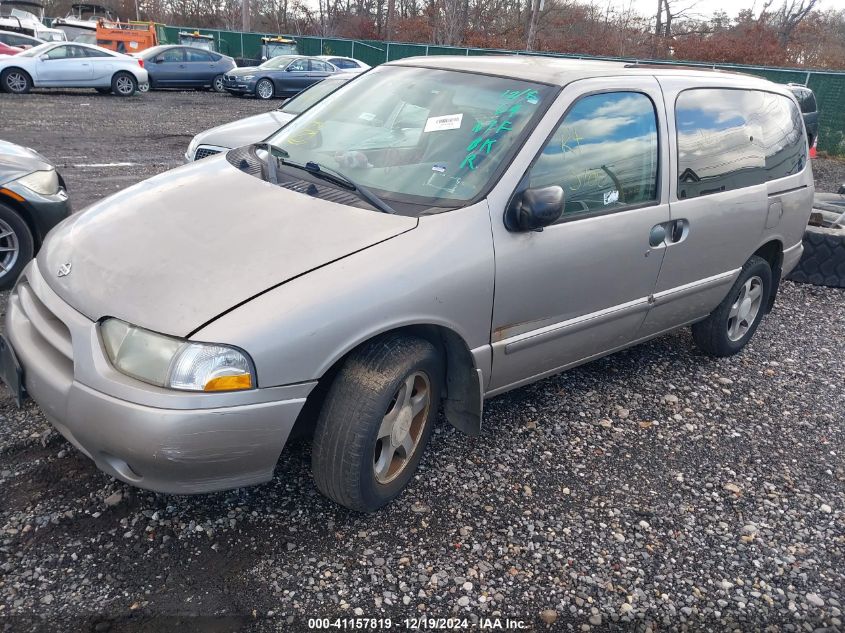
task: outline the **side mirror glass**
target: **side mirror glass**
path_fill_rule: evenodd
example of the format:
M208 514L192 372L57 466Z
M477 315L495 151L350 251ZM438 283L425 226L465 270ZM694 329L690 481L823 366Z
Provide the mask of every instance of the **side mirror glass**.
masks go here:
M550 186L541 188L527 189L514 197L505 214L504 220L506 228L510 231L542 231L544 227L553 224L558 221L564 211L564 192L561 186Z

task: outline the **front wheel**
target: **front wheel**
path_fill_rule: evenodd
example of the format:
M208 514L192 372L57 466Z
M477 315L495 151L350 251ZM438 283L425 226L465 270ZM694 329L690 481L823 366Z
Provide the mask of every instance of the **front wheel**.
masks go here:
M261 99L266 100L273 98L274 94L274 87L272 81L268 79L260 79L256 85L255 92L256 96Z
M767 261L758 256L752 256L743 266L737 279L726 297L706 319L692 326L693 340L700 349L711 356L722 357L734 355L743 349L755 332L766 311L772 288L772 269Z
M34 241L32 233L24 219L12 208L0 203L0 290L6 290L12 287L24 266L31 260L34 254Z
M32 81L29 75L24 71L18 68L5 69L0 77L0 85L4 91L14 94L26 94L32 89Z
M138 83L135 77L129 73L125 72L119 72L114 75L111 85L113 94L123 97L130 97L134 95L138 88Z
M385 335L365 344L351 354L337 374L327 394L318 418L313 444L312 471L317 488L325 495L345 507L362 512L373 512L395 498L408 483L416 470L429 438L439 405L443 371L440 355L431 343L420 338L396 335Z

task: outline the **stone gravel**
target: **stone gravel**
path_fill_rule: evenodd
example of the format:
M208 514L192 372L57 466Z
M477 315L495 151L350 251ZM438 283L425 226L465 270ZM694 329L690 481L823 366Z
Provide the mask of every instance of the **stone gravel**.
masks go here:
M408 617L461 618L473 629L496 617L521 621L527 630L842 631L845 594L845 291L784 282L775 310L765 319L749 347L737 357L715 360L697 353L687 329L487 401L482 437L467 438L440 420L416 478L398 500L374 516L350 513L315 493L309 470L309 447L303 440L285 448L273 481L257 487L194 497L167 496L134 489L108 477L56 433L31 401L18 411L5 391L0 392L0 629L12 631L304 630L311 617L389 617L403 631ZM20 122L6 137L38 148L43 140L48 157L83 153L89 163L121 162L125 153L119 138L130 129L134 148L150 159L136 175L100 170L94 183L72 167L69 182L90 199L179 162L190 133L268 106L205 93L153 93L129 102L70 93L19 99L0 94L0 114L14 106ZM97 121L74 107L82 97L98 104ZM96 126L95 137L82 139L78 131Z

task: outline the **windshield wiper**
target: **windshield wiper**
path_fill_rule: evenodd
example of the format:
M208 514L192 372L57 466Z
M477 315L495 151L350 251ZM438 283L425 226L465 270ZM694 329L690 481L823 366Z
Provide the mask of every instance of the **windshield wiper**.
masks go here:
M272 157L276 158L284 165L306 171L318 178L332 182L355 192L363 199L379 211L390 214L395 214L395 210L388 204L367 188L353 181L349 177L334 169L320 164L314 161L309 161L303 165L286 159L290 156L287 151L272 145L267 142L256 144L264 147ZM274 164L270 169L269 175L273 184L278 184L276 172Z

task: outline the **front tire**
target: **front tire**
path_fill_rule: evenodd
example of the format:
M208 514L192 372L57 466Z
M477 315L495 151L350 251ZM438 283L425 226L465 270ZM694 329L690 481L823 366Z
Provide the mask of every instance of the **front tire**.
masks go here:
M268 100L274 98L275 89L271 80L265 78L258 81L255 88L255 96L264 100Z
M131 73L125 72L118 72L113 76L111 84L113 93L121 97L132 97L138 89L138 83L136 78Z
M34 254L34 241L32 233L25 220L13 209L0 202L0 290L6 290L12 287L23 268L32 258Z
M758 256L752 256L742 268L738 277L725 298L706 319L692 326L693 339L698 348L706 354L717 357L724 357L734 355L743 349L754 334L766 311L773 286L772 269L767 261Z
M391 334L374 339L350 354L331 384L318 418L313 442L312 471L317 488L327 497L348 508L363 512L374 512L397 496L414 475L428 441L439 406L443 372L441 356L431 343L419 338Z
M26 94L32 89L32 79L27 73L19 68L8 68L1 73L0 78L0 85L4 91L13 94Z

